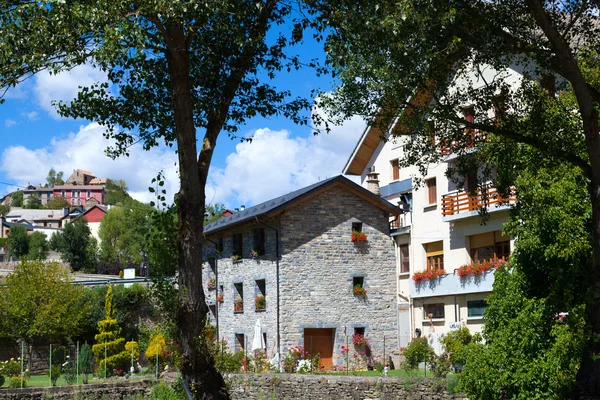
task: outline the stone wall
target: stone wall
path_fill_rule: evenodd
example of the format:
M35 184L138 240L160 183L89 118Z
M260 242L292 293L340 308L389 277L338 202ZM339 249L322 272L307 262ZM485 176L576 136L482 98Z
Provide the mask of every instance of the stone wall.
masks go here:
M389 217L387 212L377 207L343 185L339 185L317 195L281 215L282 243L281 280L282 325L282 346L286 349L299 344L307 349L312 345L304 340L304 330L314 328L334 328L334 345L333 364L343 365L340 349L349 343L351 353L364 351L352 345L352 336L357 328L363 329L375 357L383 358L385 341L385 357L398 351L397 336L396 268L393 240L389 237ZM367 241L363 243L351 242L353 223L362 223L362 232L367 235ZM363 277L366 297L355 296L353 292L353 277Z
M230 395L232 400L251 400L261 399L268 400L272 399L283 400L301 399L305 400L330 399L374 399L433 400L464 399L464 396L453 395L448 392L446 381L414 378L379 378L344 376L271 374L273 375L231 375L227 377L227 381L230 386Z
M0 400L38 400L45 399L70 400L74 399L91 400L123 399L140 395L144 398L150 398L151 383L144 381L142 382L129 383L107 384L70 386L40 388L6 389L0 389Z

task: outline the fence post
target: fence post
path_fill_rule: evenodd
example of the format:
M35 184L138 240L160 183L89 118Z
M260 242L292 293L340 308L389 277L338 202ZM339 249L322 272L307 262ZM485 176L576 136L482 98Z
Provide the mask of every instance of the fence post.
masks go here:
M131 367L130 374L133 375L134 370L135 372L134 365L134 351L133 338L132 341L132 346L131 363Z
M77 341L76 354L76 383L78 386L79 382L79 368L78 370L79 364L79 341Z
M22 338L21 342L22 346L21 347L21 379L20 386L21 384L21 389L23 388L24 374L24 342Z
M104 379L106 382L107 376L107 343L106 338L104 344L105 344L104 351Z
M50 363L49 370L50 382L50 386L52 386L52 344L50 344Z
M349 363L349 350L348 351L346 354L346 375L348 375ZM349 349L349 346L348 335L346 335L346 348Z
M386 344L385 338L385 334L383 337L383 363L384 369L387 363L387 361L385 355L385 349L386 351L385 342Z

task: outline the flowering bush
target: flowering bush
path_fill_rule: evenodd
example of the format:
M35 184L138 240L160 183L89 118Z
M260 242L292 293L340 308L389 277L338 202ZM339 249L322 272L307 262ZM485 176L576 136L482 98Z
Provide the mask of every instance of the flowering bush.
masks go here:
M0 363L0 377L9 377L9 387L14 388L26 387L26 381L29 377L29 371L28 369L24 371L24 375L25 376L21 377L21 367L20 358L16 359L12 358L11 359Z
M215 289L216 287L216 279L211 277L207 283L207 288L210 289Z
M465 279L469 275L478 276L489 270L505 268L507 265L507 261L495 259L491 262L485 261L480 264L472 263L461 266L457 271L457 273L460 279Z
M423 280L432 280L446 274L446 271L443 269L435 269L431 268L426 270L422 271L415 272L412 277L413 281L418 284L419 283Z
M365 242L367 239L367 235L360 231L353 231L352 234L352 242Z
M295 346L290 349L283 362L283 366L286 372L290 373L297 372L296 367L299 360L304 359L310 354L305 351L302 346Z
M236 299L234 302L234 312L243 312L243 299Z
M353 288L354 295L359 296L366 296L366 289L360 285L355 285Z
M257 311L260 310L265 310L266 308L266 300L265 296L260 295L255 298L255 308Z
M369 345L369 344L368 340L363 336L365 335L359 334L357 333L352 336L352 343L357 346L364 346Z

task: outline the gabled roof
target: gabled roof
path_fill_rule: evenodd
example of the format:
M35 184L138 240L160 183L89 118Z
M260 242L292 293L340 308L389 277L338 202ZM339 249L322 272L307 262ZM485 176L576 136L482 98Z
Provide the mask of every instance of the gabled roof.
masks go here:
M15 226L18 225L20 225L26 228L28 232L29 231L33 231L34 227L32 225L23 223L16 223L8 222L4 220L2 220L2 225L11 229Z
M17 218L31 221L40 220L58 220L62 219L65 215L64 209L57 210L41 209L31 209L13 208L6 216L7 219L12 219Z
M343 176L341 175L327 179L262 203L219 219L205 226L204 231L205 234L212 234L222 230L230 228L240 224L252 221L259 217L272 217L282 212L286 209L323 191L337 185L343 185L354 192L354 193L370 202L375 206L395 215L400 214L400 210L392 204Z
M83 212L81 215L85 215L90 212L94 209L96 208L103 212L103 213L107 213L108 210L107 209L105 206L95 205L91 207Z

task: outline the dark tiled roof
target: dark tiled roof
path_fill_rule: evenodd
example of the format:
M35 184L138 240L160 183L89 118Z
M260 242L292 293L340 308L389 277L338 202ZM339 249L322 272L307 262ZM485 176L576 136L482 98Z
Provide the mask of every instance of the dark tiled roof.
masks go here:
M298 200L312 192L335 182L342 182L352 186L356 189L363 192L374 200L380 203L382 208L392 209L400 211L392 204L343 176L339 175L316 183L281 196L267 201L225 217L211 223L204 227L204 233L208 234L240 224L279 210Z
M23 226L29 231L33 231L33 226L29 224L23 223L15 223L4 221L2 221L2 225L7 227L10 228L14 227L15 225L19 225Z

